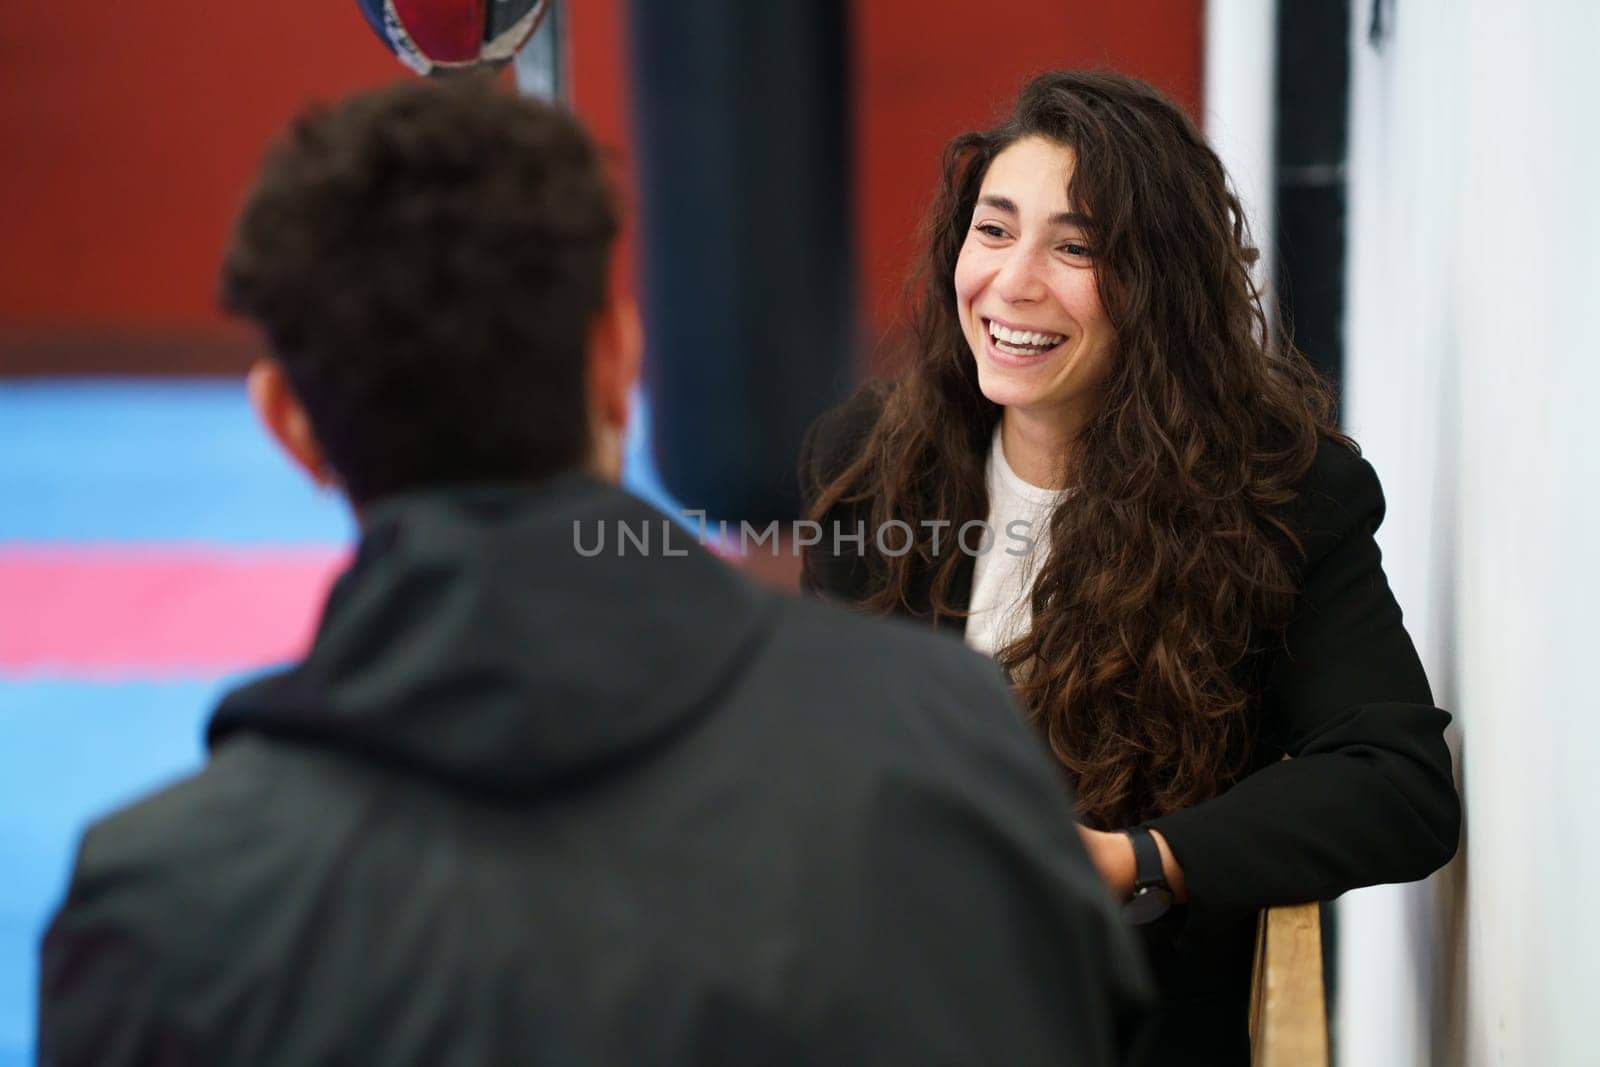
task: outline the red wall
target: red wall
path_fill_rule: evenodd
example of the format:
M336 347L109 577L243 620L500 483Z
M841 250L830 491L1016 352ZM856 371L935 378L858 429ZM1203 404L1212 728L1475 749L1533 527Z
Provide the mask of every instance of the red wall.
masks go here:
M0 25L0 142L12 147L0 169L0 202L6 217L0 245L0 370L50 370L52 360L81 369L215 367L217 352L248 350L250 341L214 307L215 271L231 219L268 138L306 103L408 75L373 36L351 0L274 0L246 5L187 0L134 4L18 4L12 1ZM956 131L989 123L1028 73L1053 67L1106 65L1149 78L1197 111L1200 82L1202 0L995 0L986 6L952 0L855 0L853 7L858 255L872 325L885 325L909 257L911 235L933 186L939 149ZM573 102L599 139L617 150L625 188L628 169L625 0L567 0ZM632 283L631 241L626 241L618 276Z
M134 4L10 4L0 27L0 142L12 147L0 171L0 202L6 205L5 251L0 261L0 325L10 327L214 332L220 320L213 299L216 266L233 211L270 134L306 102L403 75L363 21L353 1L288 0L251 4L219 4L211 0L165 0Z
M308 103L410 76L372 34L353 0L274 0L249 4L194 0L107 4L11 3L0 21L0 143L11 147L0 167L0 371L211 370L237 366L254 344L246 331L222 317L215 304L216 269L237 206L270 137ZM574 97L599 137L620 146L626 122L621 0L568 0L573 66Z
M624 198L624 227L612 282L625 292L633 292L636 277L633 215L637 201L630 146L631 113L629 105L626 0L565 0L569 94L571 107L582 116L591 134L615 160L618 190Z

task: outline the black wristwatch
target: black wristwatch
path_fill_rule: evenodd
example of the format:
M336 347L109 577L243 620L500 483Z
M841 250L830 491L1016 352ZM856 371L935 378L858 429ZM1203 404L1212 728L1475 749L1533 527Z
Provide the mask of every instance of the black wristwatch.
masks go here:
M1135 882L1133 892L1123 905L1123 914L1126 921L1136 925L1148 924L1162 917L1171 909L1174 898L1171 888L1165 878L1158 846L1149 828L1140 827L1126 832L1132 844L1135 858Z

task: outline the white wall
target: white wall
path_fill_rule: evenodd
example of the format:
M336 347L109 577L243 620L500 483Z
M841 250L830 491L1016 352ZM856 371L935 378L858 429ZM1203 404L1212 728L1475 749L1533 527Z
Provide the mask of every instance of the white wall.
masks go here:
M1497 0L1405 0L1388 6L1394 24L1379 51L1367 44L1368 4L1355 5L1346 420L1386 484L1390 514L1380 534L1389 573L1442 705L1454 711L1467 817L1463 855L1430 884L1350 893L1342 903L1340 1061L1350 1065L1600 1064L1600 763L1599 580L1588 549L1600 541L1600 207L1600 6L1581 0L1512 4Z
M1203 125L1207 138L1220 156L1244 208L1251 233L1263 255L1253 271L1259 285L1272 277L1275 174L1274 124L1277 0L1210 0L1205 6L1205 31Z

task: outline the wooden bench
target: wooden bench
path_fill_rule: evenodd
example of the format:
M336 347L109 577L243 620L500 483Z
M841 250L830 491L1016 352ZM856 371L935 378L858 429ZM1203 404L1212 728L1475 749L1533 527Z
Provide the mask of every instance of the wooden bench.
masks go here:
M1330 1061L1324 980L1322 935L1319 903L1270 908L1260 913L1252 981L1249 1024L1253 1067L1326 1067Z

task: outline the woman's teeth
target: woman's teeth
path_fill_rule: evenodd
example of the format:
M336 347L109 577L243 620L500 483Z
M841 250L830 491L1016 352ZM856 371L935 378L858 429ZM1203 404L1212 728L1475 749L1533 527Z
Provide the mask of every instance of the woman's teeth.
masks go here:
M1019 355L1037 355L1054 347L1066 340L1064 335L1010 329L991 320L988 324L989 331L997 349L1008 354Z

